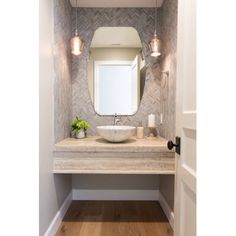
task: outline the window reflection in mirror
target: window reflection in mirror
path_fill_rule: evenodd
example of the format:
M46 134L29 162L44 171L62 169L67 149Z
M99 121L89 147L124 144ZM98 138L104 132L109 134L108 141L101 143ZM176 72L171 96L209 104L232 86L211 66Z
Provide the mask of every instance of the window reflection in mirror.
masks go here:
M141 41L137 32L133 27L100 27L95 32L90 49L90 56L88 66L88 81L91 98L93 102L96 113L100 115L114 115L115 113L119 115L132 115L136 113L143 95L146 73L146 69L145 62L142 58L142 48Z

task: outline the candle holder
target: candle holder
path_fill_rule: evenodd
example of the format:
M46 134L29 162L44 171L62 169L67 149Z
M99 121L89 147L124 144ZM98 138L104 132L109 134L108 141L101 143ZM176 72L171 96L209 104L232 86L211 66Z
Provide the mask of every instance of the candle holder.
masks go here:
M157 126L153 127L148 127L149 131L148 137L157 137Z

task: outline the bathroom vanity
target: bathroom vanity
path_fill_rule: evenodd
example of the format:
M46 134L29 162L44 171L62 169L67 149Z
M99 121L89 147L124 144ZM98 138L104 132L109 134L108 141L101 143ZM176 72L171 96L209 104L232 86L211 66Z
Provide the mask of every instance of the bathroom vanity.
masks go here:
M85 139L80 139L68 138L56 144L55 143L54 156L54 173L66 174L70 173L79 174L85 173L88 174L175 174L175 157L174 152L167 149L167 140L160 137L147 137L143 139L137 139L133 137L122 143L110 143L97 136L92 136Z

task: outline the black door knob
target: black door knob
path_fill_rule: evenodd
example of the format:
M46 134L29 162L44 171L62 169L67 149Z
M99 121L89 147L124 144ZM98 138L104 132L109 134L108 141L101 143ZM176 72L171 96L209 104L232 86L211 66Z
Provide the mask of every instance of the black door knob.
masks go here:
M169 142L168 140L167 146L169 150L172 150L173 147L176 146L171 140Z
M180 145L181 141L180 137L176 137L176 143L173 143L170 139L167 143L167 146L170 151L171 149L172 151L173 147L175 147L176 153L180 154Z

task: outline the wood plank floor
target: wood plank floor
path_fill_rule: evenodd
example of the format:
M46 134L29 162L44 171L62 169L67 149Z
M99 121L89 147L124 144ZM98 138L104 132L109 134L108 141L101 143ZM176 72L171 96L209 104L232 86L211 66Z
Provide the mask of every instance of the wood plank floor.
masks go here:
M56 236L173 236L173 232L170 225L159 204L159 202L149 201L73 201L70 206L57 232Z

